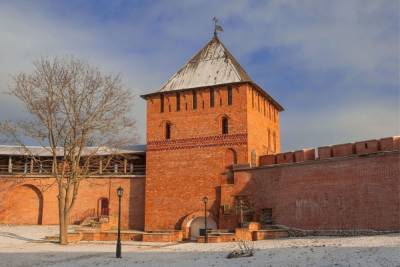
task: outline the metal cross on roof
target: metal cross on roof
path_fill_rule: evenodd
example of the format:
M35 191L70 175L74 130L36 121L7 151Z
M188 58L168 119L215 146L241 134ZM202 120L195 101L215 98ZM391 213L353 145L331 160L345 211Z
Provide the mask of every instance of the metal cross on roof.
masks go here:
M213 17L214 25L214 36L217 36L217 32L219 31L223 32L224 31L221 25L217 24L219 23L219 19L215 17Z

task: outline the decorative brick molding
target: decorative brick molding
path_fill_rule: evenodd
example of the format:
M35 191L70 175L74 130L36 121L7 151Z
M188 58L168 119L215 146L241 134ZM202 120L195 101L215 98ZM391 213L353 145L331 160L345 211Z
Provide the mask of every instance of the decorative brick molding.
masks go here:
M241 133L239 134L223 135L200 137L190 138L170 140L154 141L149 141L147 145L147 151L155 151L174 150L185 149L206 147L228 145L239 145L247 143L247 133Z

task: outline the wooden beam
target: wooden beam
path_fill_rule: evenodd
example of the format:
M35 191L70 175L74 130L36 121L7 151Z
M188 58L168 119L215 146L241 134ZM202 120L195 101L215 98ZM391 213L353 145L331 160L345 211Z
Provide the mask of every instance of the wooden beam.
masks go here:
M102 170L103 166L102 157L100 157L99 161L100 159L99 164L99 174L102 174Z
M12 169L13 165L12 164L12 156L9 156L8 167L8 173L12 173Z
M31 158L30 163L30 173L33 173L34 166L34 162L33 158Z

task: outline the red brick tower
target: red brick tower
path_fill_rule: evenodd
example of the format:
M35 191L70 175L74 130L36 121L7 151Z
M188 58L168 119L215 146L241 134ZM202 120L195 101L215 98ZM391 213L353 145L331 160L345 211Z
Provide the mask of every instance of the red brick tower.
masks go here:
M229 176L229 167L233 164L257 164L257 156L262 154L280 152L279 113L283 108L248 76L244 70L215 35L211 40L156 92L142 96L147 100L147 158L145 206L145 231L188 228L192 224L200 223L195 219L204 215L203 197L207 195L210 224L213 228L221 224L220 211L220 185L233 182L233 178Z

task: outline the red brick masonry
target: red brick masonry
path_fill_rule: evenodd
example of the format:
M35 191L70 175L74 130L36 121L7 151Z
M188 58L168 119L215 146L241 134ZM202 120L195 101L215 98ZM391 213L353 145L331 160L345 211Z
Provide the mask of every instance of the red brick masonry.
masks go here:
M217 174L219 164L210 160L209 155L224 157L224 149L213 147L190 149L193 156L181 159L182 150L170 150L173 154L169 164L185 170L187 177L177 182L173 176L158 181L158 189L154 192L151 209L147 211L158 222L160 227L153 230L165 230L172 228L188 230L189 225L182 226L185 218L191 214L203 215L201 197L208 194L210 198L209 211L221 229L236 229L238 220L234 212L225 214L221 208L225 205L233 207L236 196L248 196L255 210L254 221L259 220L262 209L271 208L273 223L309 230L350 230L355 229L400 230L400 137L391 137L378 140L363 141L352 144L337 145L272 155L260 156L260 167L234 167L234 178L232 182L206 175L215 168ZM0 178L0 223L21 224L49 224L57 224L57 209L56 188L53 177L27 177L5 176ZM123 228L144 229L145 177L103 177L90 179L82 183L76 205L72 213L72 220L78 220L88 215L89 210L99 213L99 199L108 198L110 202L110 216L116 216L117 200L115 190L120 185L125 188L123 203ZM152 234L142 238L147 240L172 238L174 231L167 234ZM257 239L272 233L259 231L253 239ZM159 173L164 174L164 169L157 169L153 174L154 178ZM231 235L222 235L219 239L231 239ZM188 164L194 159L200 164ZM205 176L208 181L196 180ZM152 160L157 161L154 153ZM246 159L238 158L242 163ZM189 155L188 150L183 155ZM162 207L174 207L168 209Z
M304 229L326 230L331 229L342 229L346 230L359 229L390 230L400 230L400 137L393 137L377 140L371 140L350 144L336 145L328 147L318 148L319 158L312 157L312 150L296 151L293 158L291 152L264 156L260 158L260 168L239 168L235 170L234 179L234 184L223 186L221 190L221 204L233 205L233 196L238 195L244 195L250 198L256 212L256 217L260 215L262 209L272 208L273 223ZM230 215L224 215L225 227L234 227L235 220Z
M58 224L57 184L54 178L48 177L29 177L5 176L0 178L0 224ZM116 189L121 185L124 189L124 194L122 200L122 228L140 229L144 229L144 189L145 177L103 177L101 178L92 178L82 181L80 187L76 203L71 214L71 223L79 222L90 216L97 217L100 211L99 202L101 198L105 198L109 199L109 213L110 217L116 217L118 206L118 198L116 194Z

